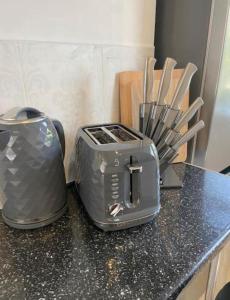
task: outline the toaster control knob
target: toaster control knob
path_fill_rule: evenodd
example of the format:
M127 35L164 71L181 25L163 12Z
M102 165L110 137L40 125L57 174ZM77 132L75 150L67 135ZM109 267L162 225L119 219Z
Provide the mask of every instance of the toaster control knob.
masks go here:
M109 212L111 216L116 217L119 212L123 210L123 208L121 204L120 203L116 203L112 205L109 207Z

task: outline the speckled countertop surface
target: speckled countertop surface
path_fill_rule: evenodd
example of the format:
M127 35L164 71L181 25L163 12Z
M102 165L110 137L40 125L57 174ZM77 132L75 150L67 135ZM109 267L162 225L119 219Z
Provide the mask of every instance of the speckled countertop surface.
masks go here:
M69 212L56 222L48 227L31 231L22 231L11 229L5 225L0 217L0 299L92 299L161 299L174 298L187 281L227 237L230 229L230 178L215 173L209 172L187 165L177 165L176 169L185 184L182 189L162 191L161 199L162 209L154 222L124 231L109 233L104 233L93 226L85 214L84 209L69 190Z

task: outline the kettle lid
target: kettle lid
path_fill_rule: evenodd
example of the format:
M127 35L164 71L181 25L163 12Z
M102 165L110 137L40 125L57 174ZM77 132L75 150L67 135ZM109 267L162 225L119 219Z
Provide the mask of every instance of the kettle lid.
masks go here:
M34 108L28 107L20 108L22 107L14 107L4 114L2 115L0 115L0 123L6 124L10 124L29 123L33 123L41 120L45 118L45 117L44 113L43 113L38 110Z

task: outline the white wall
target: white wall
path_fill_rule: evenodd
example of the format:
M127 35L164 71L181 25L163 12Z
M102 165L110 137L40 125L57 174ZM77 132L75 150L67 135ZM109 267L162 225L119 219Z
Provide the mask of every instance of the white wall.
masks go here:
M155 0L52 0L22 0L18 1L12 0L0 0L0 39L14 39L27 40L69 42L84 43L90 44L94 43L120 45L143 46L152 46L153 41L155 6Z
M74 146L74 140L78 126L89 123L119 121L119 105L117 73L124 70L142 69L144 65L144 57L153 53L153 42L155 17L155 0L53 0L19 0L0 0L0 114L14 106L34 106L45 112L49 116L57 118L64 124L67 146L65 162L68 181L72 179L69 175L69 166Z

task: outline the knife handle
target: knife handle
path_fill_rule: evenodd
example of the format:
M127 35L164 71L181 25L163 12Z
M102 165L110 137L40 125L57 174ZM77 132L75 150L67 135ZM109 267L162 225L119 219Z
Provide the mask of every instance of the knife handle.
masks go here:
M146 103L147 103L149 99L149 95L151 97L153 85L153 68L156 62L156 60L152 57L147 57L145 61L144 77L143 84L143 102Z
M164 65L159 87L156 101L158 105L163 105L165 104L164 100L167 95L171 84L172 76L174 68L177 63L174 59L170 58L167 58Z
M174 128L174 130L178 131L186 124L190 121L195 114L200 108L204 103L203 99L200 97L198 98L197 98L184 114L182 116Z
M147 102L150 102L152 97L153 88L154 76L154 68L156 61L156 59L152 57L148 57L147 60L147 75L146 88L146 92Z
M187 142L196 135L197 132L203 128L204 128L205 125L203 121L202 120L200 121L196 124L182 136L180 140L179 141L178 140L176 144L172 145L172 148L175 150L177 150L179 147Z
M148 60L148 58L146 58L145 63L144 73L143 82L143 101L144 103L147 102L147 91L146 89L147 85L147 76L148 78L147 74Z
M171 108L178 109L180 104L184 98L185 95L189 87L192 77L197 70L197 68L194 64L190 63L188 63L180 80L178 84L172 100L171 107Z

